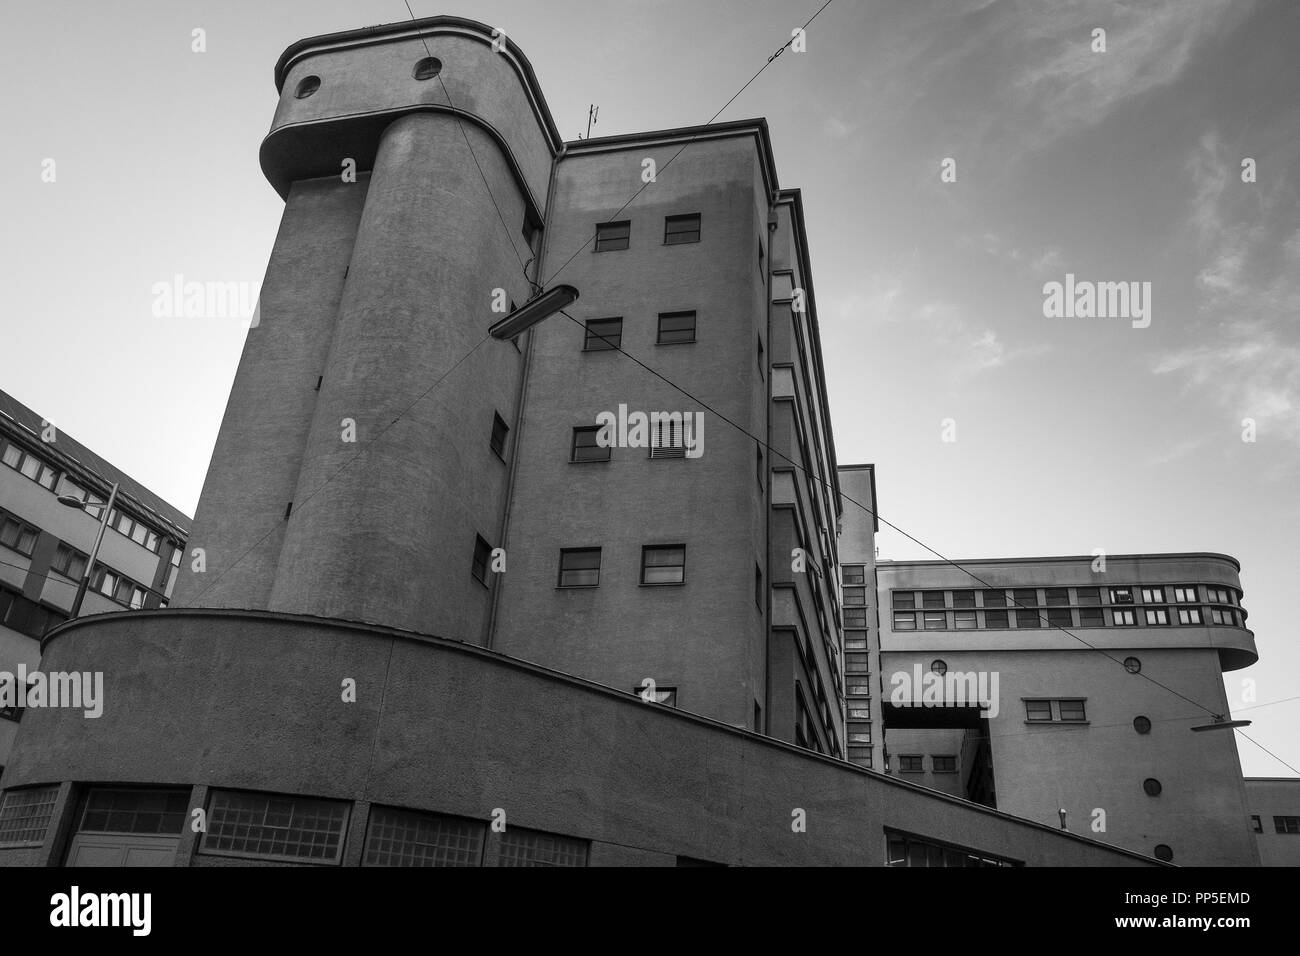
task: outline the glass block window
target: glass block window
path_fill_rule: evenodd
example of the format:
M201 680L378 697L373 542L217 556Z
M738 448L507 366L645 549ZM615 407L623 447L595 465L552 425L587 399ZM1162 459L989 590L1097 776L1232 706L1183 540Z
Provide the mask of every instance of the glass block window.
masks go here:
M371 810L362 866L429 867L479 867L482 863L486 826L483 822L436 814L404 810L374 805Z
M93 787L87 794L78 829L82 832L86 832L178 835L182 832L189 804L190 791L185 789L146 789Z
M58 793L58 786L46 786L5 791L0 806L0 846L39 846L44 842Z
M208 812L208 829L203 838L200 853L224 853L274 859L336 863L340 858L349 812L348 803L274 794L213 790L210 797Z
M500 839L497 865L513 867L584 867L588 865L589 841L532 830L508 827Z

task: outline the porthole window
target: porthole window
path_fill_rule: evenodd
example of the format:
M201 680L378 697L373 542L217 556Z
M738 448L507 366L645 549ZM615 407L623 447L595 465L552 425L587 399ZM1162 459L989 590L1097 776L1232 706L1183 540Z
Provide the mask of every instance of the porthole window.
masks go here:
M1128 672L1132 674L1136 674L1140 672L1142 667L1141 662L1138 658L1131 656L1124 659L1123 665Z
M1146 778L1143 783L1143 788L1146 794L1152 797L1159 796L1162 791L1162 786L1158 780L1154 778Z
M930 668L931 671L936 674L942 676L947 673L947 667L946 662L940 659L936 659L931 663Z
M417 80L428 80L436 77L440 74L442 67L442 63L437 57L427 57L419 60L414 67L412 75Z
M1157 859L1163 862L1170 862L1173 858L1173 852L1170 846L1163 844L1159 844L1154 849L1154 854Z
M1145 716L1137 716L1133 722L1133 726L1136 732L1140 734L1146 734L1150 733L1152 726L1150 719Z
M320 76L310 75L301 80L298 85L295 92L295 96L300 99L307 98L316 92L321 86Z

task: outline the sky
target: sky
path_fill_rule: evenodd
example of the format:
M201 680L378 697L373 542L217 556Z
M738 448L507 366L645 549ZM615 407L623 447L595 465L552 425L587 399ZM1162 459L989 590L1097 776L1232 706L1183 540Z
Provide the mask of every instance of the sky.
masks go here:
M1214 550L1236 556L1262 663L1224 676L1230 702L1254 724L1247 732L1293 768L1300 764L1300 655L1287 602L1300 561L1300 69L1300 5L1288 0L834 0L808 27L805 50L779 56L718 119L768 118L781 186L802 188L838 460L876 463L880 515L947 558ZM247 320L155 317L153 286L181 274L188 280L260 284L283 206L256 163L277 99L271 70L282 49L298 38L408 18L404 0L125 0L119 3L51 1L7 9L0 45L0 157L9 173L0 179L0 269L8 304L0 315L0 387L192 515L249 324ZM563 137L585 134L588 104L600 104L595 136L705 123L818 8L823 0L643 0L411 3L416 15L454 14L501 27L529 56ZM1147 316L1047 316L1044 285L1136 282ZM1238 737L1247 775L1293 776L1292 769ZM881 529L880 558L900 560L935 556L897 532Z

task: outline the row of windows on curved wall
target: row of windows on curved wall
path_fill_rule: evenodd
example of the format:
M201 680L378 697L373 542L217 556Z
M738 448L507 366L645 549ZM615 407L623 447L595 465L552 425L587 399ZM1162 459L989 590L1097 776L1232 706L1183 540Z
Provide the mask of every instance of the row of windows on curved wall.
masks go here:
M1230 606L1204 606L1190 607L1174 606L1125 608L1099 607L998 610L916 611L893 611L893 631L935 630L1010 629L1067 627L1152 627L1212 625L1244 627L1242 611Z
M1149 604L1219 604L1239 606L1240 594L1233 588L1187 584L1150 586L1017 588L1012 589L904 590L891 590L891 606L895 609L913 609L1035 607L1054 607Z
M53 493L59 495L70 495L92 506L106 504L105 499L76 481L68 474L31 451L10 441L5 443L0 458L3 463ZM165 535L145 522L116 507L109 514L108 527L139 545L155 553L159 553Z
M507 824L503 832L494 832L488 821L373 804L369 810L361 866L446 867L508 866L523 867L579 867L588 865L590 841ZM213 789L207 795L206 828L196 848L199 855L310 864L338 865L342 861L353 803L274 793ZM92 786L85 789L76 807L72 841L74 851L80 834L121 837L126 845L134 837L179 839L187 820L191 791L182 788ZM0 847L36 847L44 843L51 825L58 786L39 786L7 790L0 801Z

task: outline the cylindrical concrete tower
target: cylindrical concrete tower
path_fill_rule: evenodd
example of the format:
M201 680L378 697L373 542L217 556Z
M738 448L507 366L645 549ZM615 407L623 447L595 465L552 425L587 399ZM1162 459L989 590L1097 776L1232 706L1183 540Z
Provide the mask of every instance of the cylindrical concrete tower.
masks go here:
M491 592L474 572L476 543L498 544L511 442L500 426L513 430L523 357L511 344L486 339L494 298L522 302L531 293L524 267L534 256L553 159L561 144L529 65L518 50L489 26L440 17L299 41L286 51L275 71L282 99L262 151L263 170L287 203L262 292L260 321L249 333L196 516L189 549L203 548L203 562L186 561L177 591L178 605L251 607L362 620L475 641L481 636Z

